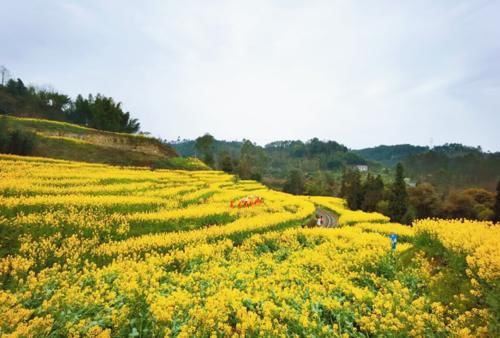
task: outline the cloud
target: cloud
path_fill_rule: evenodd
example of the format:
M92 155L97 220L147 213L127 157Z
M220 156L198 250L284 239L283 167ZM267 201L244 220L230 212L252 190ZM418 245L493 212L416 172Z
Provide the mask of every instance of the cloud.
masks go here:
M1 61L14 73L33 82L48 83L70 94L99 92L116 97L141 120L144 128L164 138L194 137L209 131L219 138L235 139L248 138L263 143L278 139L306 139L314 137L339 140L352 148L405 142L428 144L431 137L437 142L462 142L500 151L500 144L495 126L500 125L500 68L497 61L500 53L498 17L500 6L497 2L444 1L358 3L354 1L151 1L144 4L133 1L95 1L11 2L0 16L0 39L8 50Z

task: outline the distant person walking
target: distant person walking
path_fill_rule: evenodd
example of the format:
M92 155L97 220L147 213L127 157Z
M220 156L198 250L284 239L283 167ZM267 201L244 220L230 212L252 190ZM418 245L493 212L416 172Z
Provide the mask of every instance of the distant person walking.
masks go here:
M323 216L319 216L317 219L317 226L321 227L323 224Z

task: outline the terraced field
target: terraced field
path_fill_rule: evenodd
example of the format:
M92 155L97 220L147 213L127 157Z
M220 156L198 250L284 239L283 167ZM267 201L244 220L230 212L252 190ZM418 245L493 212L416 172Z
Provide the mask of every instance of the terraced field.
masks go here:
M213 171L177 171L124 168L84 163L0 155L0 336L140 337L313 336L495 336L499 329L499 228L488 223L435 220L422 221L411 227L388 223L386 216L346 210L343 200L331 197L294 196L270 190L257 182L237 180L233 176ZM339 215L339 228L308 228L318 206ZM388 234L398 234L399 242L393 251Z

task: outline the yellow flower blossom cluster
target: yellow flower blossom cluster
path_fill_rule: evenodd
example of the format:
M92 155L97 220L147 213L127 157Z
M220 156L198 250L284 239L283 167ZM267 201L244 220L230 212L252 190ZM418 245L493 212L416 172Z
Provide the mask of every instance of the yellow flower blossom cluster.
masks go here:
M430 230L448 247L466 254L470 270L470 283L475 285L498 279L498 232L492 225L470 222L465 231L452 221L422 221L412 228L390 222L384 215L347 210L344 200L332 197L295 196L271 190L257 182L240 180L218 171L151 170L144 168L121 168L103 165L4 155L0 157L0 337L36 337L40 336L107 337L117 336L166 337L286 337L448 336L487 336L491 311L485 306L462 307L439 301L430 290L440 280L433 260L413 247L415 235ZM316 204L337 213L343 228L301 228L315 212ZM231 202L250 195L258 196L263 202L249 208L231 208ZM392 250L389 236L393 232L405 238ZM472 291L478 292L476 304L484 304L479 286ZM467 298L462 294L455 294L456 299Z
M476 272L479 278L484 280L491 281L500 279L500 227L487 222L464 220L435 220L429 219L416 222L415 227L417 233L421 233L425 232L433 234L447 247L453 250L467 255L467 262L471 269Z
M366 231L377 232L383 234L389 235L394 233L395 234L402 237L410 238L414 237L415 233L414 229L411 227L403 225L396 223L358 223L354 226Z
M101 323L108 323L100 330L108 330L117 335L138 316L137 311L142 311L142 318L156 324L150 330L149 335L176 336L182 337L219 335L238 336L281 336L285 335L312 336L392 334L402 331L418 336L429 330L445 330L441 315L427 311L431 304L425 299L415 298L406 286L379 276L377 262L388 254L389 238L375 233L367 233L352 227L338 229L294 229L251 236L239 246L227 239L212 243L195 243L164 253L152 253L139 260L134 257L121 258L103 267L86 264L81 270L69 271L60 266L45 269L37 275L31 273L22 284L27 292L17 294L17 313L29 310L22 305L38 298L42 302L35 318L53 318L65 310L76 315L64 317L67 332L90 335L95 330L93 316L98 316ZM420 315L420 320L414 320L414 315ZM52 286L50 295L46 290Z

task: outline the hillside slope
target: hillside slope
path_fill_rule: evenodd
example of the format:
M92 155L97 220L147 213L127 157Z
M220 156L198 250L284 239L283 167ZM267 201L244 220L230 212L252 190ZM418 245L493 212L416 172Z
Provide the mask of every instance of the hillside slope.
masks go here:
M409 227L389 222L383 215L347 210L344 200L331 197L295 196L268 189L258 182L241 180L219 171L155 170L6 155L0 155L0 321L0 336L19 337L331 337L500 337L500 246L500 228L492 223L463 220L422 220ZM318 205L339 215L339 228L309 228Z
M146 166L162 168L197 169L207 169L205 165L197 160L178 157L174 149L156 139L140 135L109 132L88 128L73 124L48 120L6 116L9 129L34 133L35 143L32 155L42 157L118 165L137 166Z

